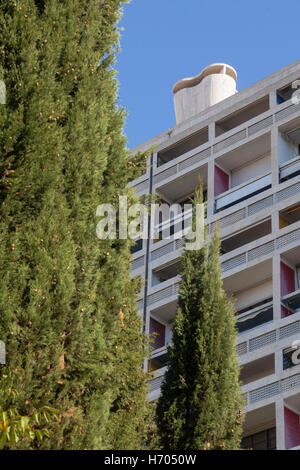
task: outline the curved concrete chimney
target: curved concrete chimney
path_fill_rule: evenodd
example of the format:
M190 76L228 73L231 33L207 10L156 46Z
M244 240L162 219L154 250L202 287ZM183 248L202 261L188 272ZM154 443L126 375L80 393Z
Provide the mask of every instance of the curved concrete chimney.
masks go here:
M215 104L236 93L236 84L237 74L234 68L226 64L217 63L219 64L213 64L207 67L197 76L183 79L179 81L174 85L173 89L176 123L178 124L195 115Z

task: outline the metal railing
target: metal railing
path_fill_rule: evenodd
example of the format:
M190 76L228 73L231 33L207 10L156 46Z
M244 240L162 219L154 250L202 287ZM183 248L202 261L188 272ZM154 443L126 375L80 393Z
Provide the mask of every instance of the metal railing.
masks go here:
M178 214L154 226L153 233L157 235L158 237L162 235L166 234L170 236L176 236L176 238L183 238L186 234L188 230L191 226L192 218L192 208L188 209L189 210L184 210ZM207 202L204 202L204 216L206 219L207 213Z
M279 171L280 177L280 183L300 174L300 156L298 156L280 165Z
M167 366L168 362L168 354L167 345L163 346L163 347L153 351L152 352L149 359L149 368L153 371L153 367L158 370L159 369Z
M237 316L236 323L239 334L247 332L252 329L260 327L268 323L273 321L273 302L269 302L258 308L250 309L246 312Z
M283 307L287 309L290 313L291 314L293 314L300 311L300 289L288 294L281 299L281 303Z
M237 188L233 188L226 192L215 198L215 212L221 211L253 196L257 194L270 188L272 184L272 175L273 174L269 173L252 181L244 183L243 185L239 185Z

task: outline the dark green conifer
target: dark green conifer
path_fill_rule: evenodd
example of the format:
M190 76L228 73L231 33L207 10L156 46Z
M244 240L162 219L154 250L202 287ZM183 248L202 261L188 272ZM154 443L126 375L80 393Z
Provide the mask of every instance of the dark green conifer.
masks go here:
M117 209L119 195L129 195L129 204L137 200L133 192L125 187L143 171L147 155L129 156L123 134L124 111L117 107L117 83L113 66L118 46L118 21L123 0L3 0L0 5L0 79L5 82L7 91L6 105L0 105L0 279L0 338L7 343L7 367L11 370L22 368L25 373L22 382L13 384L18 392L16 407L26 416L34 409L47 405L60 410L59 419L51 431L51 439L43 441L41 446L56 449L139 448L147 400L145 376L141 369L144 353L140 319L136 309L136 295L140 288L138 280L130 280L130 240L99 240L96 236L96 208L101 203L113 203ZM117 442L115 429L119 426L122 431ZM20 441L18 447L28 445Z
M235 317L233 306L227 298L222 284L221 271L219 260L220 244L219 236L215 233L208 247L206 241L198 250L184 250L182 257L182 281L179 293L179 303L173 331L173 344L169 349L169 365L162 387L162 394L157 405L157 422L160 444L164 449L183 450L224 449L239 449L242 429L241 422L241 413L242 401L239 380L239 369L236 350L236 340ZM195 202L201 203L201 198L198 192ZM195 230L195 214L193 224Z

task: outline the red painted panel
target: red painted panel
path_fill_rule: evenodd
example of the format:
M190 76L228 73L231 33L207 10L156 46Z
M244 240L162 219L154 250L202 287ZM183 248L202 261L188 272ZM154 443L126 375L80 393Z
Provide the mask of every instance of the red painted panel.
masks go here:
M154 332L153 338L154 342L150 345L155 349L159 349L165 345L165 326L152 318L150 318L150 334L151 336Z
M281 318L285 318L293 314L293 313L288 310L288 309L283 306L281 306Z
M300 445L300 416L296 413L285 407L284 409L285 425L285 443L286 449L290 449L292 448Z
M216 197L229 189L229 175L222 170L217 166L215 166L214 181L214 193L215 197Z
M295 274L294 270L282 262L281 263L280 275L281 289L281 296L284 296L290 293L295 291Z

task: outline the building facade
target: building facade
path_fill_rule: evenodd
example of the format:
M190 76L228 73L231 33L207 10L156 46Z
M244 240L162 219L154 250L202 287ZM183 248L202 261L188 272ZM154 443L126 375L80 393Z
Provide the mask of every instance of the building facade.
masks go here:
M131 151L135 153L156 146L146 173L131 183L139 195L158 194L166 204L182 203L192 196L199 183L199 175L204 185L206 200L206 222L208 234L212 234L217 220L222 241L221 259L224 287L235 303L238 334L237 351L242 368L241 379L247 403L243 444L244 448L265 449L300 449L300 355L296 345L300 338L300 108L297 92L300 86L300 60L238 93L235 88L236 72L224 63L207 67L199 76L179 81L173 88L177 125ZM181 249L184 242L179 230L190 225L190 213L185 213L179 221L171 222L171 238L138 240L133 250L132 276L140 275L145 281L143 290L140 294L139 309L144 320L147 333L156 333L154 347L146 366L154 372L151 382L150 400L157 400L167 363L167 346L172 340L172 326L176 311ZM163 231L160 220L155 227L159 235Z

